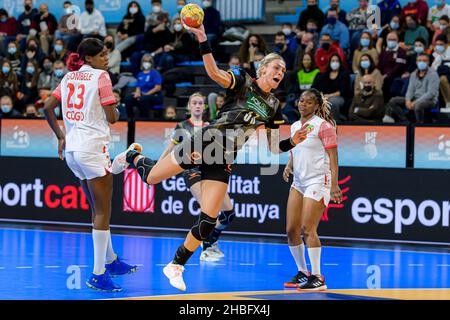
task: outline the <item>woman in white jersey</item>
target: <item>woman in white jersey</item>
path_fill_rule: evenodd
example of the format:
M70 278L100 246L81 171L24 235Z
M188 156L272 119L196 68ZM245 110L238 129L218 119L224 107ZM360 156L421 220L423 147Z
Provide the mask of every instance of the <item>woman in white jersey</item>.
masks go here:
M342 199L342 194L338 184L338 170L337 141L335 124L330 112L330 105L322 93L314 89L309 89L302 94L297 104L302 118L291 126L291 135L301 128L307 128L307 138L291 150L290 158L283 175L285 181L289 182L289 175L293 172L294 177L287 204L287 227L288 245L298 268L298 272L291 281L285 283L285 287L296 287L302 290L323 290L327 288L323 277L320 271L321 243L317 233L318 226L324 211L330 200L340 203ZM305 248L302 238L302 233L307 246L312 269L310 275L307 269L305 257Z
M65 75L60 84L55 90L47 101L44 110L48 122L58 139L58 151L61 161L65 156L67 164L74 174L80 181L90 205L92 212L94 255L94 266L93 275L85 282L89 287L102 291L121 291L120 287L112 282L110 277L135 272L137 266L131 266L121 261L113 251L109 224L111 212L111 204L113 185L108 147L111 138L109 125L118 121L119 113L116 108L117 102L113 94L111 81L108 74L108 50L100 40L92 38L87 38L80 43L76 53L71 54L67 61L68 70L72 71ZM65 133L59 126L53 109L61 103Z

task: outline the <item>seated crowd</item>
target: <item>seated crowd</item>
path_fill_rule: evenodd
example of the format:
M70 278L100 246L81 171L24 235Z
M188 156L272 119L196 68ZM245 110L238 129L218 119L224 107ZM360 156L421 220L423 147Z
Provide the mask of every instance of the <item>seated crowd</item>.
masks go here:
M224 26L220 19L220 12L214 8L212 0L204 0L203 6L205 13L204 25L215 56L227 68L243 68L254 77L263 57L272 51L280 54L286 62L287 72L282 83L275 93L280 98L285 121L292 123L300 118L295 103L302 92L312 87L321 91L330 101L336 121L375 122L411 122L422 123L430 121L429 112L450 113L450 5L441 0L431 7L423 0L412 1L402 8L398 0L384 0L377 3L381 16L381 25L367 23L372 15L368 0L353 0L358 6L349 12L340 9L340 0L331 0L327 9L322 11L315 0L307 0L307 7L302 10L297 25L285 23L280 26L279 31L269 37L257 34L249 34L234 54L223 54L222 45ZM0 90L1 104L0 117L42 117L41 110L46 100L67 72L65 60L83 38L94 37L101 39L109 50L109 71L115 94L120 103L121 119L134 118L164 120L180 120L186 117L185 111L179 114L176 102L167 103L167 98L178 101L177 88L186 82L188 87L196 81L188 66L201 59L197 43L192 34L183 28L179 13L187 1L177 0L178 13L171 17L164 9L162 0L150 0L152 10L146 15L137 1L129 2L126 13L114 33L108 33L104 17L92 0L85 0L85 11L76 17L71 1L63 2L65 13L58 21L44 2L34 9L32 0L24 0L24 11L17 17L11 17L5 9L0 8ZM225 91L205 81L202 93L208 96L206 120L214 119L224 103Z

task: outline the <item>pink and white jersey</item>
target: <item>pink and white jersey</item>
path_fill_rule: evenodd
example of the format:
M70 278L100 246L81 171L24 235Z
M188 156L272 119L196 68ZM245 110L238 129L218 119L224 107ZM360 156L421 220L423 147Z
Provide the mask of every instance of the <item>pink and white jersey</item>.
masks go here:
M326 150L337 147L337 140L336 129L330 123L315 115L303 124L299 121L295 122L291 127L291 137L304 126L309 126L307 137L304 141L291 150L291 155L293 158L294 182L303 188L315 184L322 184L330 187L331 180L330 160Z
M105 152L111 139L109 126L103 106L114 104L116 101L112 91L112 84L109 76L107 72L99 69L95 69L90 66L85 64L77 71L70 72L64 76L60 84L54 91L52 95L60 101L62 106L62 112L66 134L66 151L79 151L93 153Z

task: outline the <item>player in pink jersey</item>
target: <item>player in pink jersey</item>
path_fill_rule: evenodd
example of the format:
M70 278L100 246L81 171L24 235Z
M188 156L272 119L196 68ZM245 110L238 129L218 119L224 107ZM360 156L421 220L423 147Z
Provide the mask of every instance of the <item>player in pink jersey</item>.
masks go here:
M289 248L298 268L298 272L290 281L285 283L285 287L294 287L304 290L323 290L328 288L320 271L321 243L317 233L318 226L324 211L330 200L340 203L342 199L342 194L338 184L338 168L337 141L335 123L331 116L329 103L321 93L314 89L309 89L302 94L297 104L302 118L291 126L291 135L301 128L307 128L307 138L291 150L290 158L283 175L285 181L289 182L289 176L292 172L294 177L290 192L287 207L287 232ZM308 249L308 253L311 263L311 274L308 273L305 257L305 248L302 238L302 233Z
M108 50L100 40L92 38L87 38L80 43L76 52L70 55L67 62L70 72L66 75L47 101L44 110L48 122L58 139L58 153L61 160L65 157L67 164L74 174L79 179L90 205L92 212L94 255L94 266L93 275L85 282L89 287L102 291L108 291L112 292L121 291L121 287L112 282L111 277L136 272L136 266L129 265L119 260L113 249L109 224L111 213L111 204L113 185L113 177L111 173L111 163L108 148L111 139L109 125L118 121L119 113L116 108L117 102L113 94L111 81L108 74ZM58 124L54 109L61 103L65 130L61 130Z

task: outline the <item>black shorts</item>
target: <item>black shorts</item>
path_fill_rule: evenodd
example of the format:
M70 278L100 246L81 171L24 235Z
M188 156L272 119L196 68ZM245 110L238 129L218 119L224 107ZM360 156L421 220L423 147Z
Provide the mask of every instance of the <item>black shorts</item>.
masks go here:
M183 177L188 188L191 189L192 186L201 181L201 172L198 167L188 170L185 170L183 173Z

